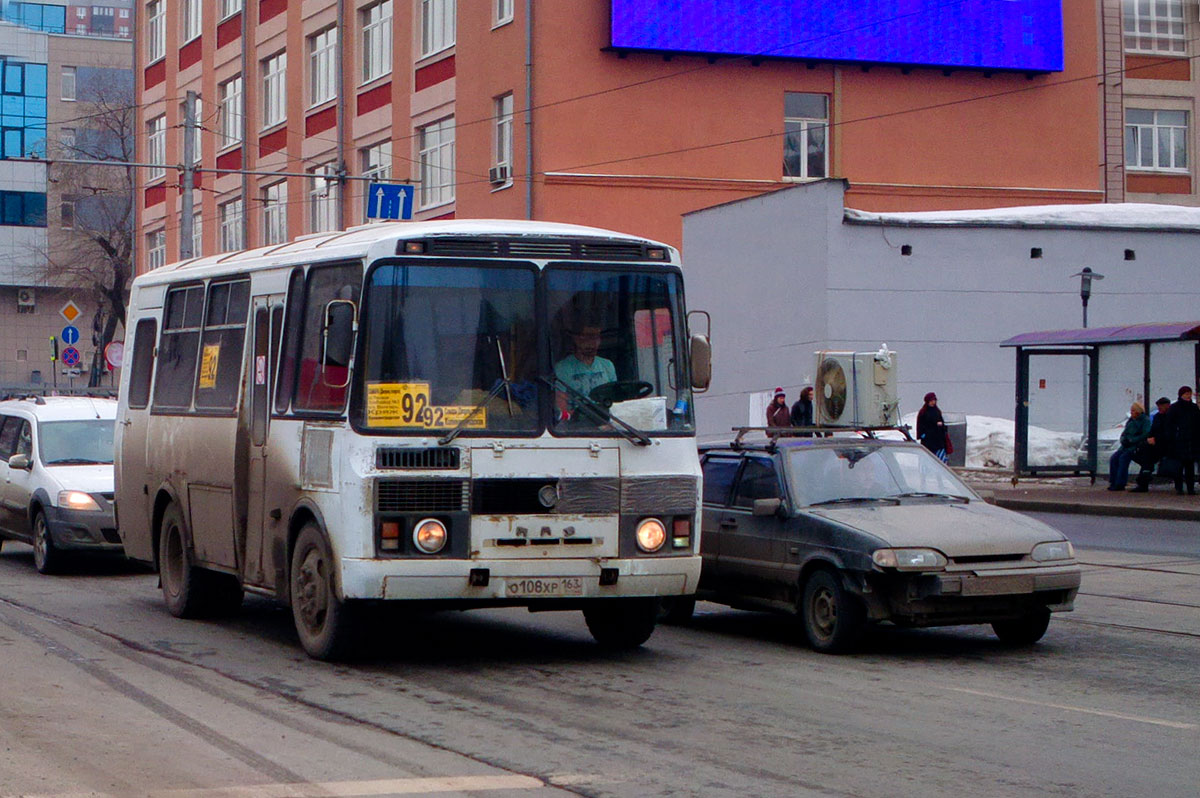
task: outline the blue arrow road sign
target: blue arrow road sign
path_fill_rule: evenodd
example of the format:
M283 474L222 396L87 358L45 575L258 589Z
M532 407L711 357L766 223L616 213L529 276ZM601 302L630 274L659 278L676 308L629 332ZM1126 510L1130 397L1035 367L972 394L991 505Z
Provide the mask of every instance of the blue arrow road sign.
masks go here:
M66 346L61 353L61 361L66 366L73 366L78 365L81 359L81 355L78 349L72 346Z
M367 219L380 219L405 220L412 219L415 185L407 184L368 183L367 192L366 215Z
M62 329L61 336L62 342L67 345L73 345L79 342L80 336L78 328L72 325L67 325Z

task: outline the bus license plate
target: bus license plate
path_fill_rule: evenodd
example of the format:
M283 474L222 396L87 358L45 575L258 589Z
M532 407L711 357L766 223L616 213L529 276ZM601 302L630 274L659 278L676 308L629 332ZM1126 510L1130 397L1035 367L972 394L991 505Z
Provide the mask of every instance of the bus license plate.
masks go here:
M563 578L527 578L508 580L506 584L506 593L508 597L548 597L583 596L583 581L581 577L565 577Z

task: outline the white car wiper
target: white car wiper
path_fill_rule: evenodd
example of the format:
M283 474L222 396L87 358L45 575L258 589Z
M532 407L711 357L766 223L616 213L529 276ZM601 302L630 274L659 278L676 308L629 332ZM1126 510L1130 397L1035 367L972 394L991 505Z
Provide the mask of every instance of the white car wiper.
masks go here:
M965 503L970 503L970 498L960 495L931 492L926 492L914 491L895 494L896 497L903 498L939 498L955 500Z

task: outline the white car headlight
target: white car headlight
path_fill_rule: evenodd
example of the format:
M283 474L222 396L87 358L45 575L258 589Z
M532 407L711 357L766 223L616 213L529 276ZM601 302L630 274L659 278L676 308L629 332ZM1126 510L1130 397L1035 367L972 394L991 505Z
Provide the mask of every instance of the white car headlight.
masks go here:
M880 549L873 552L872 559L875 565L884 568L894 568L898 570L938 570L944 568L947 563L947 558L935 549Z
M59 491L57 499L57 504L61 508L79 511L100 511L101 509L93 497L86 493L79 491Z
M1032 549L1031 556L1035 561L1043 562L1047 561L1073 559L1074 553L1072 544L1068 541L1055 541L1042 543L1037 545Z

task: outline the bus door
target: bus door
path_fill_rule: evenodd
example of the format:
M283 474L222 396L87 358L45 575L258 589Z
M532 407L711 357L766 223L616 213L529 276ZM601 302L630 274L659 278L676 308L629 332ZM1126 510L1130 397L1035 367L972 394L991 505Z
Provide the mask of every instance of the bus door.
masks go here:
M283 296L254 297L252 308L252 341L247 400L243 405L250 437L246 451L247 497L247 522L243 580L250 584L271 586L273 575L269 579L263 565L265 529L278 521L266 517L265 493L268 467L267 458L271 408L271 390L283 319Z
M132 353L127 349L123 391L123 415L119 416L116 431L115 477L117 490L117 512L120 532L128 557L147 562L154 561L152 526L152 494L158 487L149 466L147 445L150 419L151 388L155 370L159 319L155 316L144 316L138 320L134 331Z

